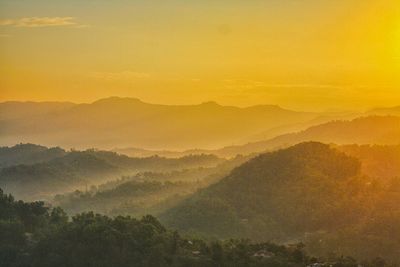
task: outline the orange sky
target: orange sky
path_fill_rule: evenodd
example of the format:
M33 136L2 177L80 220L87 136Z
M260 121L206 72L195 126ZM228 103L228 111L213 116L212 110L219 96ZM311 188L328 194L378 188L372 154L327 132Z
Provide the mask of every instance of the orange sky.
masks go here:
M145 101L156 103L189 104L213 100L223 104L243 106L258 104L276 104L289 108L307 110L342 109L363 109L371 107L400 105L400 2L393 0L374 1L370 0L327 1L314 0L294 1L289 0L275 1L161 1L80 1L76 0L66 1L53 0L23 1L2 0L0 6L0 100L48 100L86 102L113 95L137 97Z

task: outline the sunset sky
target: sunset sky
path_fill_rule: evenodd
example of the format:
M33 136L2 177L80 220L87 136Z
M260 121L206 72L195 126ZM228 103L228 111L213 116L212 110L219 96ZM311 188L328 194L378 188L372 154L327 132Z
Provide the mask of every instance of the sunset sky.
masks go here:
M136 97L150 103L181 104L193 104L212 100L222 104L244 106L259 104L277 104L287 108L302 110L352 109L364 109L372 107L400 105L400 2L396 0L266 0L262 1L216 0L191 1L179 0L150 1L98 0L83 1L39 0L0 0L0 101L17 100L90 102L103 97L116 96Z

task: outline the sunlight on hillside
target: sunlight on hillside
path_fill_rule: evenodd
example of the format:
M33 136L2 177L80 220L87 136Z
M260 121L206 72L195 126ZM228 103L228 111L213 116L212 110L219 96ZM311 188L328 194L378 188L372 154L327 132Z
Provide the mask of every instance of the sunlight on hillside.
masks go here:
M0 267L329 267L400 267L400 0L232 0L228 1L142 0L68 0L0 0Z

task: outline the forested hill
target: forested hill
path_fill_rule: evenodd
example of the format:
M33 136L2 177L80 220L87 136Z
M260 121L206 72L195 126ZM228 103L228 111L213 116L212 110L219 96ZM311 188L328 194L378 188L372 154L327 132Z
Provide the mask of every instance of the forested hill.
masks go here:
M358 267L357 261L348 257L332 257L328 260L320 259L306 255L302 244L287 246L281 246L270 243L253 243L247 240L233 240L206 242L200 239L180 236L178 232L173 232L167 229L153 217L149 215L139 219L121 216L112 218L90 212L77 215L70 219L66 215L62 209L56 207L51 209L44 206L42 202L26 203L22 201L15 201L11 195L6 195L0 188L0 267L52 267L56 266L69 267L86 267L90 266L103 267L147 267L151 266L164 267L181 267L185 266L198 267L228 267L232 266L243 267L304 267L313 264L322 264L316 266ZM376 259L369 263L365 263L365 267L382 267L386 266L382 259Z
M28 165L48 161L55 158L64 156L66 153L66 151L58 147L48 148L47 147L33 144L20 144L10 147L0 147L0 168L5 167L22 164L26 164Z
M257 240L276 240L284 242L292 240L311 242L313 250L323 254L329 250L367 258L376 253L395 259L400 243L386 244L392 240L387 231L371 223L379 221L383 225L393 225L400 217L400 211L396 203L400 200L400 188L398 179L383 182L375 179L360 175L360 162L327 145L315 142L308 142L274 152L263 154L250 160L232 171L232 173L214 185L200 191L165 213L160 218L169 226L187 232L194 232L209 236L224 238L231 236L251 238ZM400 235L400 231L390 228L393 235ZM385 251L376 249L377 246L386 247ZM350 239L339 233L347 232Z
M168 171L202 167L213 167L225 161L213 155L194 155L171 159L154 156L146 158L132 158L112 152L92 150L66 152L62 150L56 149L57 153L51 152L55 149L49 149L42 147L28 144L26 145L19 145L9 148L2 148L2 156L0 160L4 166L13 163L18 164L0 169L0 185L6 192L15 194L19 198L33 200L47 198L54 194L66 192L117 178L124 174L131 174L143 171Z
M400 145L352 145L332 146L350 156L355 157L361 161L362 165L361 169L363 174L381 179L386 179L396 177L400 177Z
M334 205L340 205L337 199L347 199L337 189L359 173L360 165L358 161L332 149L328 146L320 143L311 142L297 145L287 149L261 155L250 160L232 171L232 173L214 185L199 192L185 202L165 214L167 223L172 226L184 230L194 230L223 237L239 234L239 235L266 239L292 237L304 232L318 230L329 226L332 216L336 217Z
M0 169L0 185L6 192L11 193L22 199L34 200L47 198L52 194L74 190L77 188L82 188L93 183L99 182L105 179L113 177L121 173L121 169L113 165L102 159L90 154L82 152L73 152L61 157L45 162L38 163L30 165L16 165Z

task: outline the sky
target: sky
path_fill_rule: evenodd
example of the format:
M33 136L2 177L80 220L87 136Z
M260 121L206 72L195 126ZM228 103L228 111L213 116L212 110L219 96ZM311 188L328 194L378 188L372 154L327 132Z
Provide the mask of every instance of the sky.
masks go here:
M55 0L0 0L0 100L90 102L109 96L135 97L147 102L169 104L195 104L207 101L214 101L226 105L245 106L261 104L275 104L288 108L300 110L348 110L400 105L400 2L396 0L251 0L205 0L201 1L171 0L156 1L126 0L71 0L67 1Z

